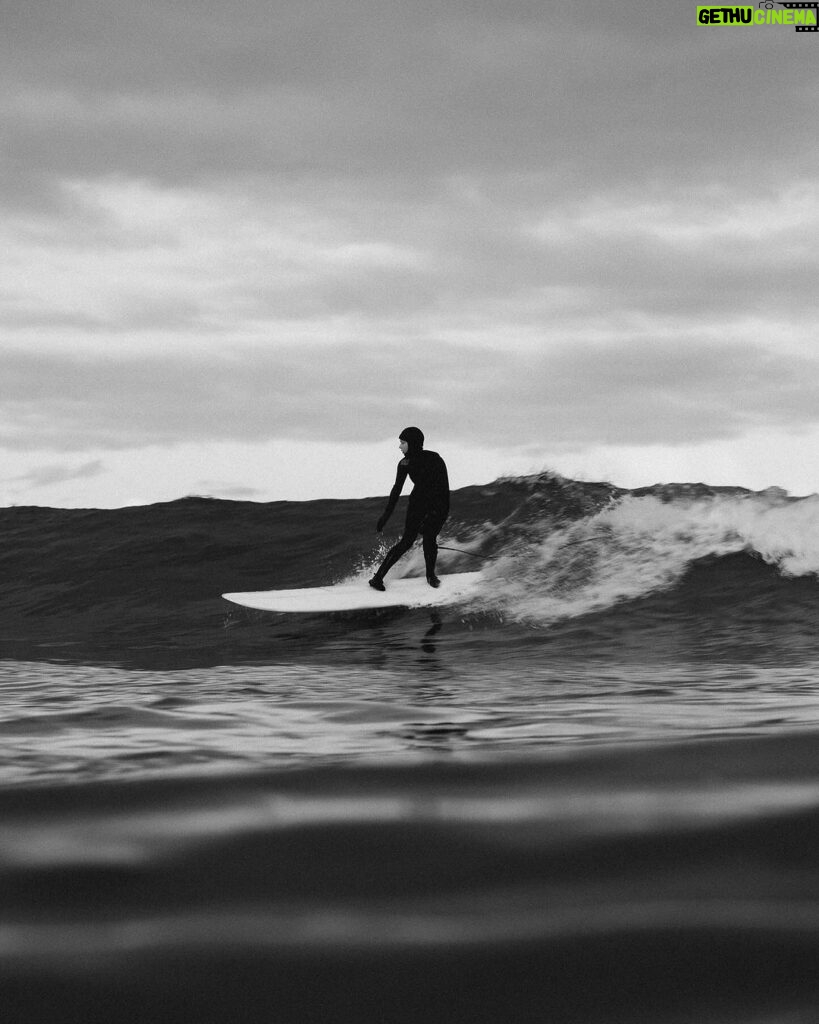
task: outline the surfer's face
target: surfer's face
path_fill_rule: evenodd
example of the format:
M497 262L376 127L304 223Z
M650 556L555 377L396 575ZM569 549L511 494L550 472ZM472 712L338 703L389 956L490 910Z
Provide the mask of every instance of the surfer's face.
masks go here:
M401 440L399 442L399 447L402 453L405 455L407 454L409 446L407 441Z

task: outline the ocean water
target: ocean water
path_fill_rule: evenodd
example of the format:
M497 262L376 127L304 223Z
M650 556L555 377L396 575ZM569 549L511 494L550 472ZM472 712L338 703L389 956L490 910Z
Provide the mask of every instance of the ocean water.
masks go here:
M439 572L482 571L478 597L458 606L290 616L245 610L221 600L220 593L367 579L389 541L373 533L384 499L260 504L198 498L120 511L2 508L0 680L0 1009L10 1024L34 1022L356 1022L639 1024L815 1024L819 1019L819 497L674 484L632 491L543 475L458 490L442 537ZM394 575L424 572L419 550L393 570Z

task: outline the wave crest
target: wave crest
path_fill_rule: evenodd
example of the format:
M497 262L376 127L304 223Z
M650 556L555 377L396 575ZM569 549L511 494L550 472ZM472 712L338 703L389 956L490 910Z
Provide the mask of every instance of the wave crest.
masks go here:
M500 545L496 528L488 528L473 539L473 549L487 544L500 549L484 567L488 587L481 600L483 610L493 610L512 620L544 623L590 613L676 587L697 562L745 552L775 567L784 578L819 574L819 496L792 500L776 489L758 493L663 496L626 493L598 511L570 523L556 524L546 515L537 523L528 522L525 533L507 525L504 545Z

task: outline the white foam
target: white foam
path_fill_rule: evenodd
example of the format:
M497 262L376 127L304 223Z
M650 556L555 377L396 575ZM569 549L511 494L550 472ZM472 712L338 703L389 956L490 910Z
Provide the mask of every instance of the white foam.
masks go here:
M627 497L611 507L555 532L552 523L543 522L542 539L531 538L485 567L484 574L491 582L491 592L484 595L484 603L514 619L544 622L588 613L674 587L695 560L750 550L788 576L819 574L819 495L793 502L774 492L753 495L687 498L666 503L653 496Z

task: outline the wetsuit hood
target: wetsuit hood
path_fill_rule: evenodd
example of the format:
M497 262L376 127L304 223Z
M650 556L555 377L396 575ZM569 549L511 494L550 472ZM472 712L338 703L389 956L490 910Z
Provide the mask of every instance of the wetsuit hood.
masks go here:
M404 429L399 435L399 439L407 442L409 448L408 455L422 450L424 442L424 435L420 429L416 427L411 426Z

